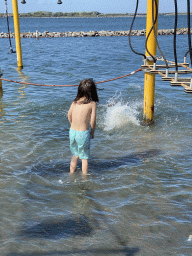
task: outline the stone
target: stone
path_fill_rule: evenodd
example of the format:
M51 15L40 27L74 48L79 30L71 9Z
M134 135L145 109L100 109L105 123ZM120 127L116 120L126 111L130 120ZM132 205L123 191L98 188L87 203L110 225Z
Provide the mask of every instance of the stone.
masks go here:
M35 32L25 32L20 34L21 39L22 38L29 38L44 37L51 37L49 38L58 37L87 37L106 36L128 36L130 31L129 30L125 31L112 31L110 30L106 31L103 30L99 31L93 31L85 32L87 31L71 32L70 31L63 33L65 32L53 32L45 31L42 33L37 31ZM174 31L174 29L159 29L158 31L158 35L173 35ZM144 36L146 35L146 31L147 30L144 29L140 30L132 30L131 33L132 36ZM177 30L176 34L177 33L178 35L183 34L188 34L188 28L182 28ZM8 38L9 34L7 33L1 32L0 34L0 38ZM10 32L10 37L12 38L15 37L15 33ZM190 30L191 34L192 34L192 29Z

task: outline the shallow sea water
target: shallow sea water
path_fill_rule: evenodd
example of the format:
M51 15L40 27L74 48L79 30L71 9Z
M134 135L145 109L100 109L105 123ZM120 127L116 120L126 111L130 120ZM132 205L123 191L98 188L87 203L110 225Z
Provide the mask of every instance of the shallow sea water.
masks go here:
M3 82L0 103L0 122L1 126L0 139L0 189L1 197L0 256L77 255L133 255L137 256L156 255L192 255L192 240L188 237L192 234L191 165L192 161L191 150L192 111L191 104L191 94L184 93L183 87L171 87L169 82L162 82L160 76L156 76L155 110L154 125L147 127L142 125L144 73L140 72L129 77L98 85L99 102L97 113L97 130L91 146L90 172L87 178L81 176L81 164L73 176L69 176L69 163L71 156L68 137L69 125L66 114L76 94L77 87L42 87ZM78 84L82 79L92 77L96 82L127 74L139 68L142 63L141 57L133 54L129 48L127 36L99 38L82 38L26 39L22 40L23 61L24 69L18 73L16 69L16 56L9 53L8 39L1 39L0 53L2 57L1 66L4 78L46 84ZM168 59L173 60L173 36L160 36L159 42ZM187 36L179 35L178 40L178 58L181 63L187 49ZM133 45L137 50L144 51L144 37L133 37Z

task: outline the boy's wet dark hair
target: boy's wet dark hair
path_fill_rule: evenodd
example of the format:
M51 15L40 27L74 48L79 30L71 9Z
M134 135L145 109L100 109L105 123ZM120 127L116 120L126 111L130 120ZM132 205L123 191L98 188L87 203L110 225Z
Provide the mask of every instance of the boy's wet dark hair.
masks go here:
M85 97L85 100L81 103L86 104L92 101L98 102L99 100L98 98L96 86L93 80L91 79L85 79L81 81L78 87L78 92L76 98L74 100L75 104L80 98Z

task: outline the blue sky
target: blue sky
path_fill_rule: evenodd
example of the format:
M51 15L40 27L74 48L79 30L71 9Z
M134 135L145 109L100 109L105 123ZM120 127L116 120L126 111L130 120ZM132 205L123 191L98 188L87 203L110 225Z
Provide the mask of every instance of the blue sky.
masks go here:
M78 0L62 0L63 4L59 5L57 3L58 0L26 0L26 4L21 4L21 0L18 0L18 4L19 12L22 13L32 12L36 11L67 12L97 11L103 13L134 13L136 2L136 0ZM174 12L174 0L159 0L159 13L166 12ZM178 4L178 12L187 12L187 0L177 0ZM147 0L140 0L138 12L146 13ZM5 7L4 0L1 0L0 5L0 13L5 12ZM8 11L12 13L12 0L7 0L8 4Z

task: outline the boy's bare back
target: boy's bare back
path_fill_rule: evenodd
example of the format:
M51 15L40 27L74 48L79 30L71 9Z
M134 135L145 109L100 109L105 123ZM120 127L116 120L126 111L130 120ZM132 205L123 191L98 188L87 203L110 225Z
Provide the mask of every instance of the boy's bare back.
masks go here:
M80 99L80 100L75 103L76 102L73 102L68 112L68 118L70 122L71 126L71 129L78 131L84 131L89 129L89 123L90 121L91 131L92 137L94 137L94 132L96 124L96 102L92 101L89 103L85 104L81 103L84 99Z

